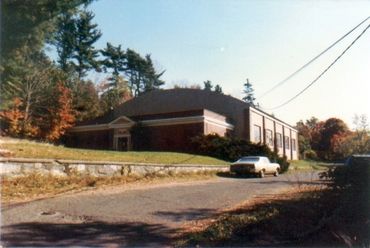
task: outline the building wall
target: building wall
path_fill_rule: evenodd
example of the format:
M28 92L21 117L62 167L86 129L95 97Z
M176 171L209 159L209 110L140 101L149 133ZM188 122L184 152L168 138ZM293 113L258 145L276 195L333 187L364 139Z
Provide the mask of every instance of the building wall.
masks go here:
M282 156L284 155L284 151L283 136L283 125L280 124L275 122L275 136L276 148L279 155Z
M69 133L66 137L66 142L65 142L67 146L74 147L90 149L113 149L113 129L109 130L90 131L82 132L77 132Z
M158 126L153 126L145 127L146 138L146 142L141 149L158 151L192 151L192 144L191 139L196 136L200 135L204 133L204 123L195 123L193 124L182 124L178 125Z
M227 136L231 135L232 131L232 130L223 125L220 125L211 121L207 121L207 119L204 123L204 133L205 135L212 134L217 134L221 136ZM208 110L204 110L204 116L210 120L214 120L218 122L222 122L225 123L227 122L227 118L224 116Z
M249 122L250 141L256 143L262 143L268 145L271 150L276 149L279 155L285 155L290 160L294 160L298 159L298 145L297 139L298 135L296 130L290 126L260 111L256 110L252 108L249 108L249 111L245 113L247 114L249 113ZM277 144L280 143L281 147ZM279 142L280 138L281 136L281 141Z

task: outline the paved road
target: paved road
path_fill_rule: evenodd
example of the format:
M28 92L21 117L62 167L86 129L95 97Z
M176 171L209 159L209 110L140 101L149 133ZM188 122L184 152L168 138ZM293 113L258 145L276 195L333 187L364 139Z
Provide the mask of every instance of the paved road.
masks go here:
M73 245L86 246L150 246L169 245L173 237L185 222L209 216L222 209L234 206L255 196L266 194L273 194L295 185L299 182L315 183L311 180L318 178L316 174L308 173L302 174L282 175L278 178L268 177L262 179L254 178L243 178L221 177L211 180L199 182L161 185L129 189L124 188L109 190L101 190L61 196L54 198L41 200L2 209L2 225L1 234L2 245L9 246L69 246Z

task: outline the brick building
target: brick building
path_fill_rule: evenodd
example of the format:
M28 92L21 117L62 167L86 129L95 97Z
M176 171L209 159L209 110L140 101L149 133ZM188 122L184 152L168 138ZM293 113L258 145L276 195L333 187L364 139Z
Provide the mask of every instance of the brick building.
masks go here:
M257 143L265 143L273 150L275 145L280 155L285 155L290 159L298 159L297 130L284 122L236 98L210 91L195 89L173 89L169 90L159 90L150 92L126 102L102 117L79 124L68 131L67 145L84 148L122 150L130 150L135 147L147 150L174 151L189 151L191 147L191 138L201 134L217 133L221 136L229 135ZM141 141L134 137L141 132Z

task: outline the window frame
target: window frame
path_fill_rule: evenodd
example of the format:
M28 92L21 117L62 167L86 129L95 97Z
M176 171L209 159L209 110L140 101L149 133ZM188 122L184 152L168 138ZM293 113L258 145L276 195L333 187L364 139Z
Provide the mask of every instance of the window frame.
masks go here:
M266 144L273 147L274 145L273 138L273 134L272 130L268 129L265 129L266 139ZM270 137L268 136L271 135Z
M284 140L285 148L286 150L290 150L290 137L288 136L284 136Z
M258 143L261 143L262 141L262 134L261 130L262 130L260 126L254 124L253 128L254 132L253 130L254 136L254 141ZM256 131L258 131L258 139L256 139L257 135Z

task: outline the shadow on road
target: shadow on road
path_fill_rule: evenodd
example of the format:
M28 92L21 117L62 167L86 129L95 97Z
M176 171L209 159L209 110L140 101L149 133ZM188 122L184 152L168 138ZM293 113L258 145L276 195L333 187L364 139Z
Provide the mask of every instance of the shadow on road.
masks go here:
M111 245L128 246L158 246L169 245L172 241L171 234L177 233L177 229L171 229L159 224L133 223L117 223L95 222L90 223L70 224L38 223L25 223L2 227L2 245L7 246L34 246L38 247L63 246L107 246Z
M172 220L173 221L186 221L208 217L217 213L216 209L204 208L197 209L195 208L191 208L185 210L173 212L174 211L158 211L153 214L157 215L157 216Z
M258 178L255 175L251 174L236 174L228 172L218 172L216 175L220 177L228 178L243 179L253 179Z

